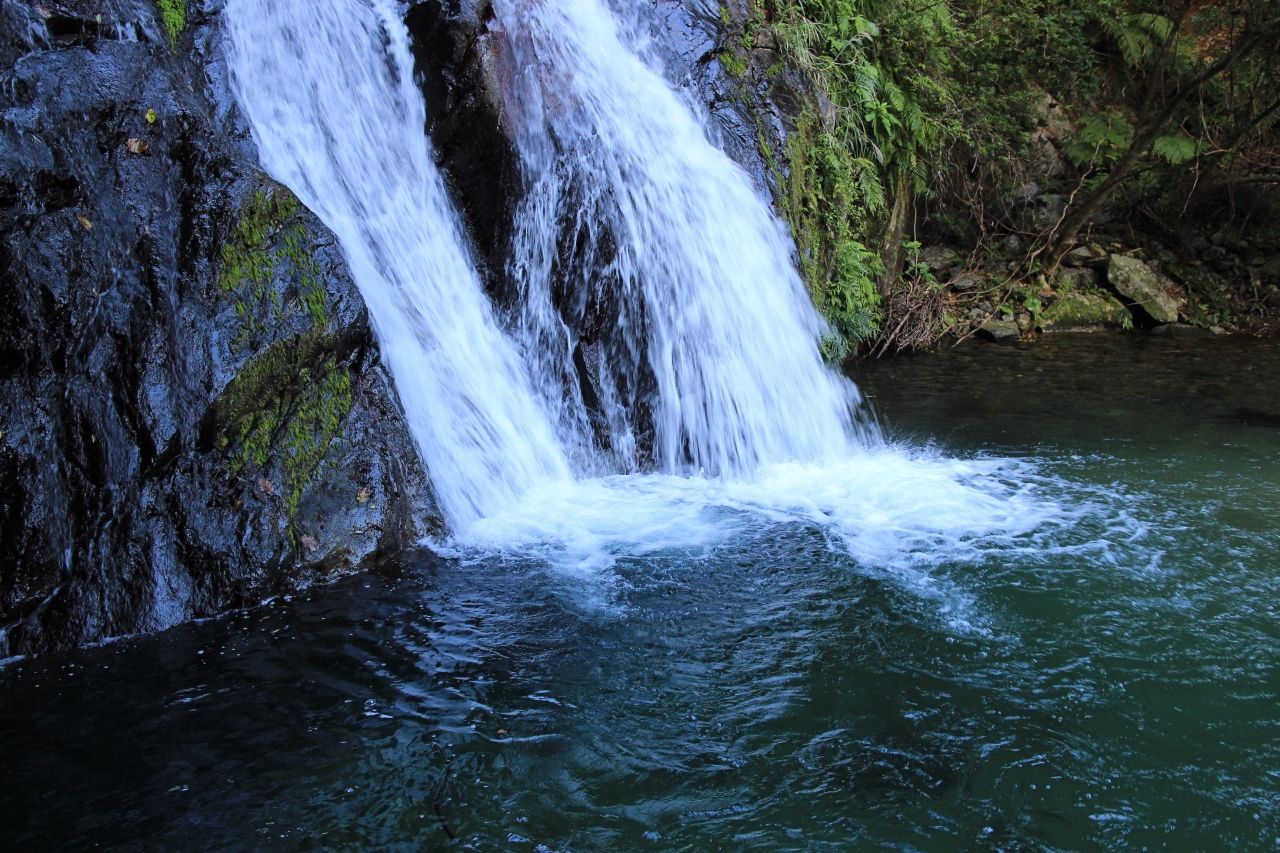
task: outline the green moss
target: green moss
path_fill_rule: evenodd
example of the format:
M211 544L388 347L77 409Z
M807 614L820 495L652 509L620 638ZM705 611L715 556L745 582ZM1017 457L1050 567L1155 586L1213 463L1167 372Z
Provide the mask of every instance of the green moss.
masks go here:
M222 247L220 284L223 294L234 299L237 312L242 317L241 342L263 328L268 320L278 319L282 311L279 295L273 284L279 272L289 271L296 277L303 308L316 324L326 323L325 293L317 265L307 249L308 235L305 226L296 219L298 200L287 189L280 187L269 193L258 189L251 197L230 240Z
M156 0L163 21L169 34L171 49L175 48L177 39L186 27L186 0Z
M1073 293L1060 297L1040 314L1040 320L1043 325L1060 329L1118 327L1122 326L1128 312L1118 301L1109 295L1094 293Z
M316 325L305 333L277 343L247 364L215 403L217 420L220 427L219 445L228 453L232 472L239 476L249 469L261 469L278 459L284 476L284 495L291 518L296 512L303 490L317 471L352 407L351 373L335 356L335 338Z
M234 301L242 324L237 343L244 343L269 322L279 320L283 312L276 281L283 275L292 275L298 284L300 308L312 322L308 331L273 345L244 366L216 403L220 447L227 452L232 472L239 476L249 469L263 469L279 461L285 481L283 494L292 518L303 492L326 455L352 405L351 374L336 356L336 339L329 331L325 290L318 266L308 250L309 234L298 218L299 202L286 188L278 187L271 191L256 191L248 201L235 230L221 252L220 292Z

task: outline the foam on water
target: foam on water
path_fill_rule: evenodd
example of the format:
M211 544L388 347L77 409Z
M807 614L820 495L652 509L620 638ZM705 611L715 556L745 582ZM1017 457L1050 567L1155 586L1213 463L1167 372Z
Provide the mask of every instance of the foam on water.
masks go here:
M817 530L851 570L871 573L939 602L953 628L968 630L980 622L969 595L952 581L947 570L959 564L975 564L1007 552L1034 552L1046 546L1044 534L1075 523L1084 509L1055 500L1066 484L1038 475L1033 461L1013 459L952 459L940 454L886 445L832 464L782 463L764 466L750 477L731 479L654 474L596 478L534 489L525 499L474 525L466 534L431 546L443 555L469 560L534 559L581 584L581 600L590 607L606 606L619 578L614 570L619 561L678 558L695 570L699 559L712 558L719 549L745 544L771 551L787 528Z
M626 46L601 0L496 0L493 31L506 40L508 120L519 137L530 189L518 223L512 272L524 298L513 319L514 340L503 331L468 259L460 227L433 162L399 6L387 0L228 0L225 11L234 84L268 171L295 191L336 233L362 293L453 538L432 547L465 559L531 557L598 588L619 559L669 553L695 555L746 537L769 549L768 534L786 526L816 529L860 567L889 574L927 595L940 595L934 567L1028 544L1027 536L1070 515L1028 483L1035 467L1021 460L956 459L888 444L861 411L856 386L822 363L817 342L825 330L792 265L786 232L743 171L712 143L688 103ZM557 267L557 242L569 223L584 263L574 271ZM591 324L569 313L595 299L611 313L590 342L579 337ZM584 372L597 384L596 412L586 410ZM554 305L554 286L573 297Z

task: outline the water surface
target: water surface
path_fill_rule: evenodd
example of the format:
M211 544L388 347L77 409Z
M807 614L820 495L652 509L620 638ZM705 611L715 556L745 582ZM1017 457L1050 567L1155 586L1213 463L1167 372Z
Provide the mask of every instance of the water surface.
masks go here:
M695 507L729 533L662 549L619 548L607 565L556 564L509 550L447 558L428 550L400 565L213 621L59 656L9 663L0 673L0 833L8 850L406 850L689 851L738 850L1280 850L1280 739L1277 656L1280 526L1280 405L1280 346L1273 342L1133 336L1050 336L1011 348L975 343L936 355L861 364L853 373L896 442L972 466L1035 516L1013 535L921 537L890 559L797 514L738 511L725 502Z

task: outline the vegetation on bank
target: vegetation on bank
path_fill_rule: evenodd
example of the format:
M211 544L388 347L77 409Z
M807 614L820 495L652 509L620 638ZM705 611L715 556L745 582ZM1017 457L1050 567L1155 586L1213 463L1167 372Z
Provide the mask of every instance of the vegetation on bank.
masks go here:
M788 65L804 74L812 91L779 165L780 205L795 233L802 271L818 305L842 339L832 354L851 346L881 350L930 345L944 333L1011 311L1037 319L1043 305L1064 293L1095 287L1077 275L1064 275L1064 257L1076 245L1145 256L1182 300L1184 319L1195 324L1266 325L1280 312L1275 269L1280 253L1280 9L1278 0L895 0L726 0L724 22L731 33L721 58L730 73L750 84L753 53L772 55L758 64L764 82ZM960 260L944 270L920 246L955 248ZM971 272L979 274L981 287L947 287Z

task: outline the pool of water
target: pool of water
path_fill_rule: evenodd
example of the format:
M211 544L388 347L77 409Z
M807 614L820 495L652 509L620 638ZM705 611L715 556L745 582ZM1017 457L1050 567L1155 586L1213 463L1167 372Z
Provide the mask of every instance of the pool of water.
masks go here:
M714 543L618 551L607 567L568 571L515 551L421 553L385 569L197 625L57 656L11 662L0 670L0 832L6 850L164 850L801 851L1280 850L1280 345L1274 342L1130 335L1053 335L1009 348L975 342L935 355L860 364L853 372L893 442L949 459L968 460L1009 494L1030 495L1028 524L1005 536L923 538L896 560L872 559L821 523L777 513L747 513Z

